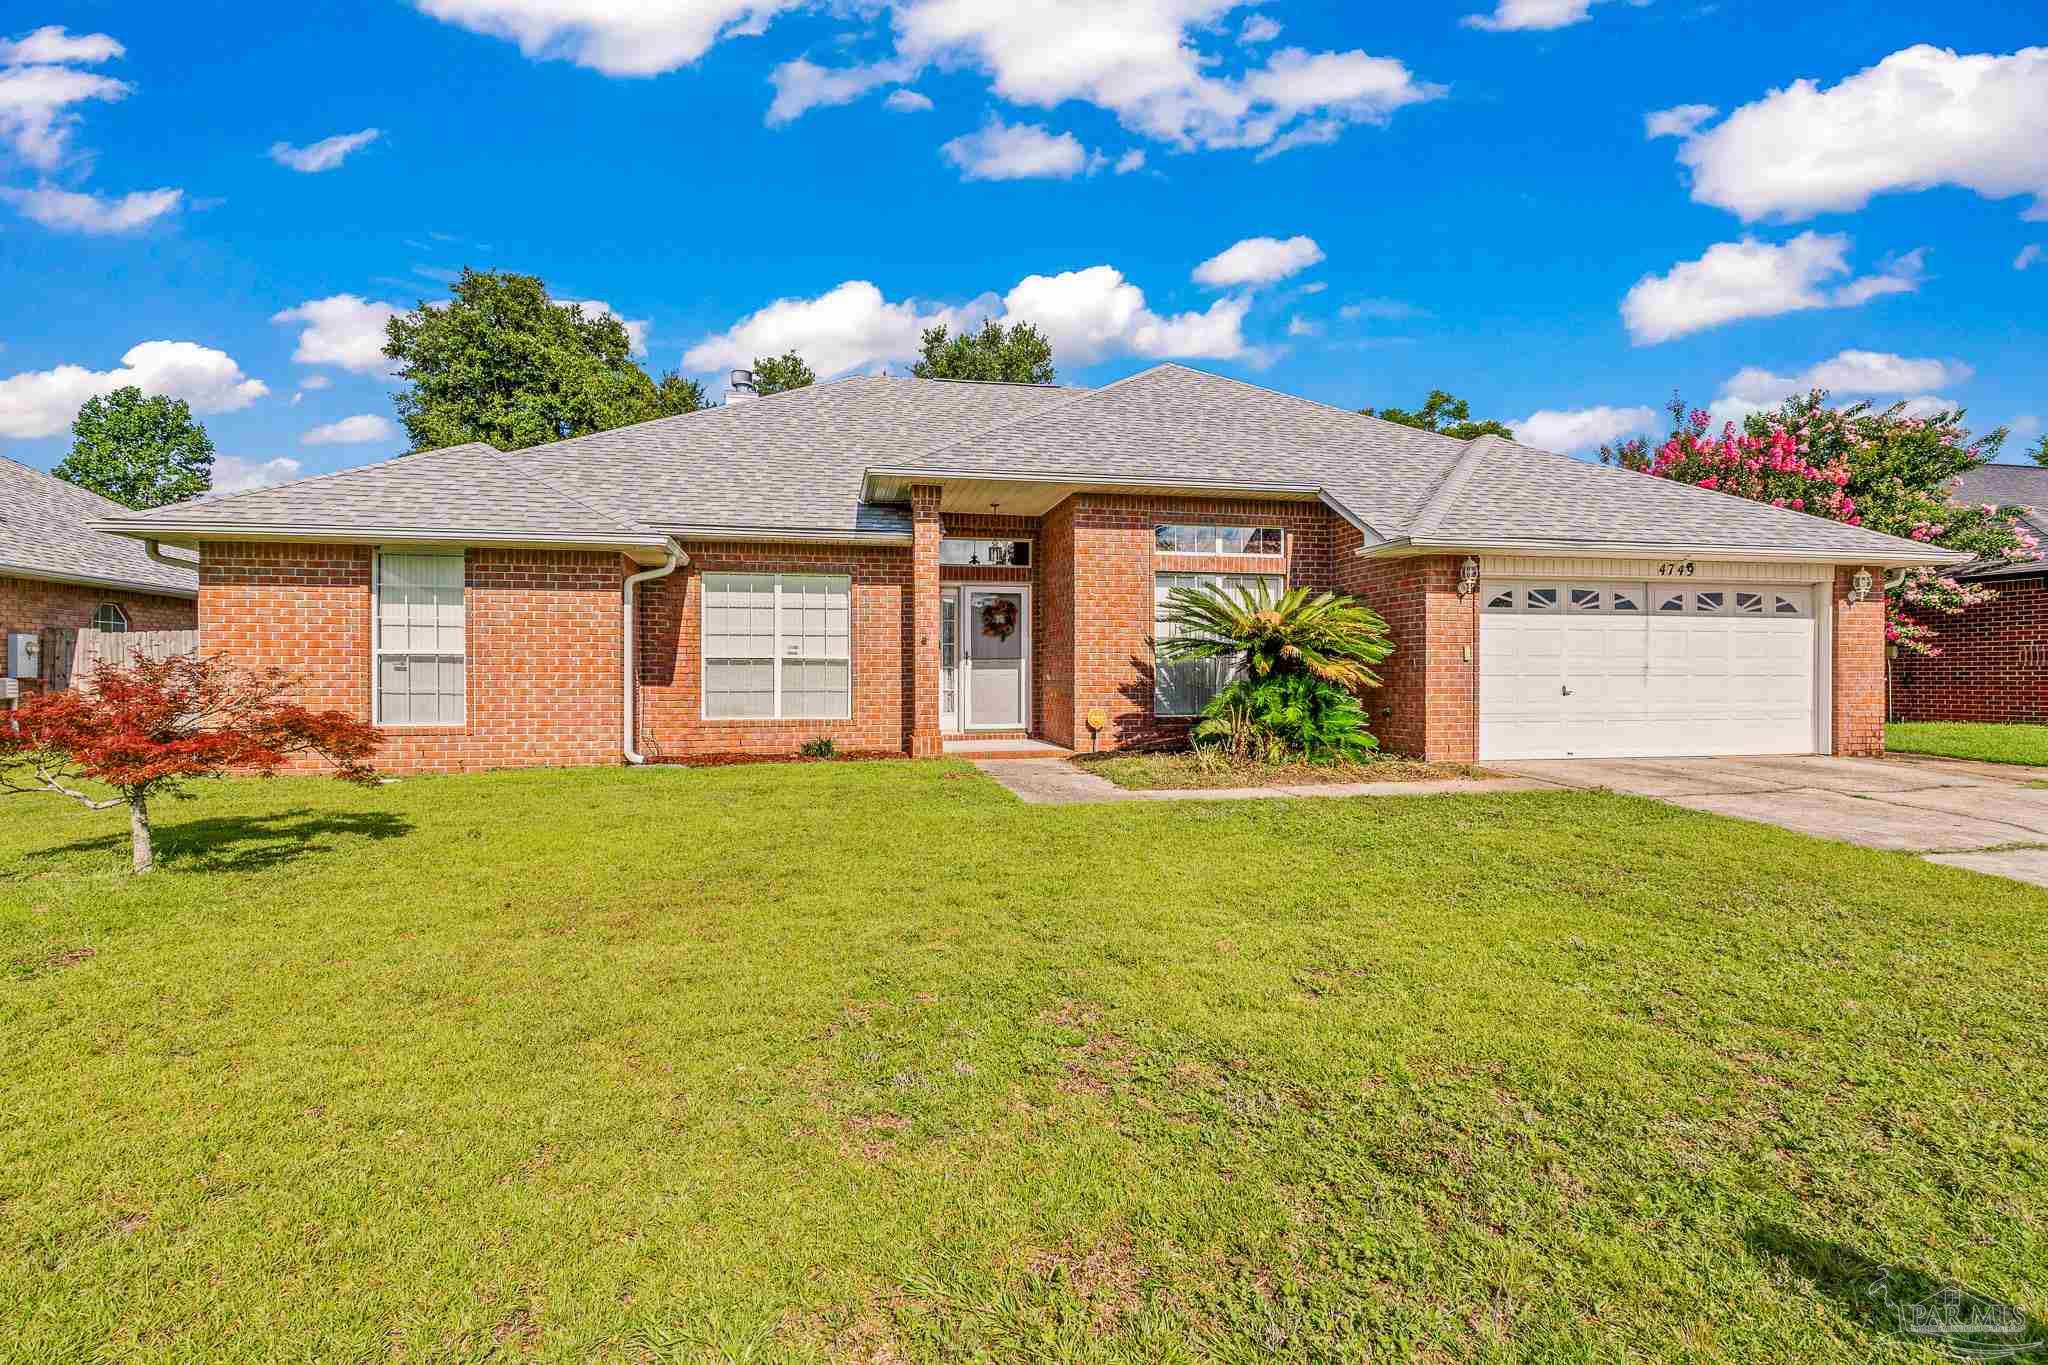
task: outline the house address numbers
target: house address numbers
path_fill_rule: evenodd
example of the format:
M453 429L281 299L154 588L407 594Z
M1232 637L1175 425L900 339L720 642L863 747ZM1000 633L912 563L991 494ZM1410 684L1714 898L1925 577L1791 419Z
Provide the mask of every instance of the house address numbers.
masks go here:
M1690 560L1682 561L1667 561L1659 564L1659 575L1666 577L1690 577L1696 574L1696 563Z

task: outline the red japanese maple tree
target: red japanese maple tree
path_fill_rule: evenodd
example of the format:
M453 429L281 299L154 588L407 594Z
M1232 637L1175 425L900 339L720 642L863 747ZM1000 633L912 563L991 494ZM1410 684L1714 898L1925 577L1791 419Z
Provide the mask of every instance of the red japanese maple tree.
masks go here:
M39 793L62 795L98 811L125 804L130 810L134 872L149 872L155 864L149 802L154 795L177 796L189 782L237 773L270 775L295 755L312 752L330 761L339 779L367 784L376 776L367 762L383 739L374 727L337 711L315 712L291 700L297 681L281 669L246 670L218 656L186 655L96 669L79 689L39 694L0 716L0 795ZM115 797L98 798L78 787L85 780L114 788Z

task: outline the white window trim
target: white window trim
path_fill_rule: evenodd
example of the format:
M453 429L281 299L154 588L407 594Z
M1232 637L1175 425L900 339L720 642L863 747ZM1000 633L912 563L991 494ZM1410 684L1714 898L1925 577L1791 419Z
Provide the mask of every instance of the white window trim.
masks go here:
M94 630L109 633L127 633L131 628L131 622L126 610L114 601L102 601L95 609L92 620ZM101 614L111 610L120 622L119 627L112 630L98 624Z
M1279 579L1279 591L1284 594L1290 587L1288 575L1284 573L1186 570L1168 567L1155 570L1152 625L1155 650L1152 709L1155 719L1185 720L1200 717L1201 708L1188 712L1167 711L1161 708L1159 673L1160 665L1156 660L1156 649L1161 623L1159 615L1158 579L1163 576L1205 578L1240 578ZM1270 556L1238 556L1245 558L1270 558Z
M450 553L443 547L424 548L404 545L380 546L372 548L370 599L372 645L369 663L372 724L379 729L468 729L471 716L470 699L472 691L467 572L468 560L466 547ZM464 641L463 654L463 715L460 723L452 724L446 720L393 722L382 719L381 663L387 652L394 656L415 657L420 651L383 649L381 590L382 558L387 551L394 554L433 555L459 559L463 566Z
M811 724L843 723L852 720L858 680L855 658L857 654L853 575L842 573L794 571L782 572L762 572L741 570L710 570L700 576L698 598L698 631L700 722L716 725ZM774 652L771 656L774 706L772 715L756 717L709 716L708 666L712 660L704 646L706 636L704 615L708 596L706 580L713 576L765 578L773 581ZM843 714L823 717L787 717L783 715L782 689L782 664L787 661L781 652L783 580L788 577L842 578L847 580L848 620L848 653L845 661L848 671L847 708ZM794 662L843 662L832 658L815 659L801 658Z

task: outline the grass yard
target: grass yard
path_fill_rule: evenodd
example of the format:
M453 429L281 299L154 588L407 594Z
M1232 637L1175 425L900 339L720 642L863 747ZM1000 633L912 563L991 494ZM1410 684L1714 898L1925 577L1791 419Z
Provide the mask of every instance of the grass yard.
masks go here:
M1865 1293L1884 1269L1901 1295L1946 1278L2048 1321L2048 892L1604 793L1026 807L961 763L888 763L423 778L365 792L318 780L236 783L158 813L164 871L131 880L121 815L15 798L0 808L0 1358L477 1360L1932 1360Z
M1897 723L1886 726L1886 742L1888 751L2013 764L2048 766L2048 725L2034 725L1940 722L1936 723Z
M1142 752L1084 756L1071 760L1086 771L1102 777L1119 787L1140 790L1179 790L1348 783L1439 780L1489 775L1470 765L1425 762L1389 756L1363 762L1266 764L1227 758L1219 753L1181 751L1152 753Z

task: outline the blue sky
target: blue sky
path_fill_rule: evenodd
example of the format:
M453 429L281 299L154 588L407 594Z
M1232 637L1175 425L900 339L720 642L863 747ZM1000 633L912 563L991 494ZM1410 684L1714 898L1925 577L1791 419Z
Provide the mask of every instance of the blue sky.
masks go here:
M227 482L327 471L403 450L373 350L382 305L413 306L463 264L538 273L560 299L600 300L644 331L647 368L709 376L754 352L796 346L824 372L903 368L918 325L990 315L1035 320L1056 336L1062 379L1093 384L1172 358L1346 406L1412 405L1440 385L1539 444L1580 450L1635 427L1675 389L1728 414L1812 379L1874 401L1945 398L2036 439L2048 409L2048 46L2048 24L2019 5L1527 0L1400 6L1153 0L906 0L806 5L795 0L395 0L357 6L338 24L317 6L78 4L13 11L0 41L0 452L45 468L62 458L81 397L127 378L187 396L215 436Z

